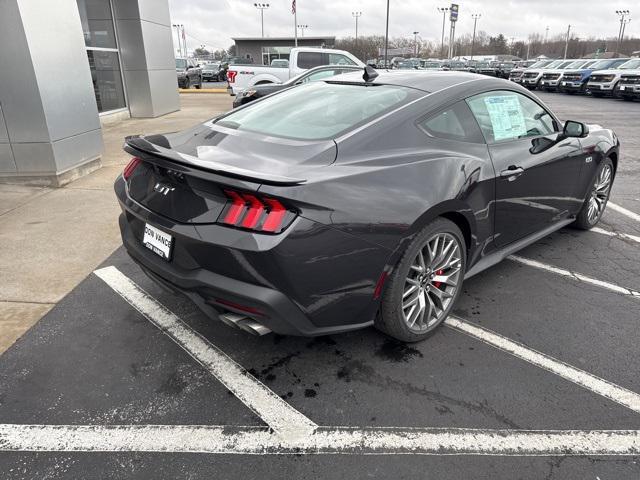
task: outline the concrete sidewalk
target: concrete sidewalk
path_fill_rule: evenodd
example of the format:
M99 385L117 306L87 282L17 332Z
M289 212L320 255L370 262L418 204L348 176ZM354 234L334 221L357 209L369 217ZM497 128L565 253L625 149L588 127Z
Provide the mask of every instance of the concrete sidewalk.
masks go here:
M152 119L131 119L103 126L105 149L102 159L103 167L87 176L58 189L17 185L0 185L0 260L0 353L7 349L10 345L45 314L121 244L117 221L119 209L112 187L115 179L131 157L121 149L125 135L169 132L183 129L231 108L232 98L226 95L210 95L180 94L181 111Z

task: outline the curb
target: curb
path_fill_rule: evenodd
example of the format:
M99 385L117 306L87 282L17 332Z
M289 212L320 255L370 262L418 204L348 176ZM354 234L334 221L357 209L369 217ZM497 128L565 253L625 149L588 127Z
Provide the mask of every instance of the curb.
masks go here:
M178 89L179 93L215 93L213 94L227 93L227 89L223 88L214 88L206 89L202 88L204 89Z

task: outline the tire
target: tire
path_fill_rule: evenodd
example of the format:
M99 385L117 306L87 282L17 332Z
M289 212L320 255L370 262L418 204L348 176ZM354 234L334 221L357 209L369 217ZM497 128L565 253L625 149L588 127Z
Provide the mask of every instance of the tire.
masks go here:
M610 158L605 158L597 169L586 199L572 226L576 228L584 230L588 230L594 227L599 221L606 207L609 197L615 173L613 164ZM604 170L609 172L605 191L599 186L607 175ZM592 209L592 205L596 205L598 209L595 215Z
M202 77L200 77L199 81L200 82L195 85L195 88L199 90L200 88L201 90L202 86L203 81Z
M446 318L453 307L460 293L466 267L467 250L462 231L452 222L443 218L438 218L423 228L410 243L388 279L383 295L379 312L375 320L375 327L393 338L405 342L416 342L429 338ZM417 266L421 264L428 268L419 270ZM450 253L449 263L442 265ZM423 252L423 261L420 262L419 252ZM448 245L449 249L442 253L442 249ZM433 280L441 275L442 281ZM433 256L441 261L432 261ZM413 319L413 326L409 325Z

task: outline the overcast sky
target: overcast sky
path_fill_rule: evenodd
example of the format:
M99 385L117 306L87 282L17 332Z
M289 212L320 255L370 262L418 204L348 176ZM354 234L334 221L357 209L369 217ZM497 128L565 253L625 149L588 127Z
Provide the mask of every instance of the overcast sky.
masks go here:
M524 39L532 32L543 34L549 25L549 38L566 33L568 23L577 37L586 38L593 36L617 37L620 23L614 10L635 8L637 17L626 26L625 36L640 36L640 4L635 0L521 0L515 1L493 0L459 2L460 12L455 36L471 33L473 26L472 13L479 13L478 30L483 30L492 35L503 33L507 38ZM260 36L260 13L249 0L169 0L172 22L185 25L189 50L203 44L210 48L226 48L232 44L231 37ZM355 27L352 12L360 10L359 35L384 34L385 22L386 0L297 0L299 24L310 25L304 35L318 35L353 36ZM390 0L390 37L403 36L412 37L412 31L419 31L421 38L439 42L442 28L442 15L437 10L437 6L448 6L447 1L419 0ZM294 23L290 0L268 0L270 7L264 14L265 36L293 36Z

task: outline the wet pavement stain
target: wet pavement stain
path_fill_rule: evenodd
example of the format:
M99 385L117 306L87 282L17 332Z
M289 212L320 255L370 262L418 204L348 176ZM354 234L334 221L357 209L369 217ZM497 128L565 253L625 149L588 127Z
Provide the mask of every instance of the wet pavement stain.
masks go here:
M436 391L430 390L423 386L418 386L379 374L370 366L359 360L350 360L335 373L337 378L348 383L356 381L375 386L384 390L400 392L406 395L419 395L434 402L438 402L438 408L445 404L462 408L469 411L479 413L488 418L491 418L513 429L522 429L523 427L519 425L512 420L496 411L486 400L474 402L467 401L449 396Z
M317 393L316 390L312 389L305 389L305 390L304 394L306 398L311 398L316 397Z
M404 343L389 339L386 339L383 343L375 352L376 356L383 359L394 362L406 362L415 357L423 358L423 354L418 350Z

